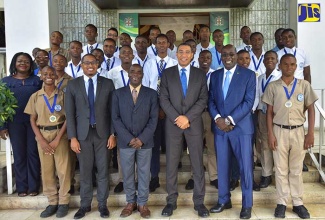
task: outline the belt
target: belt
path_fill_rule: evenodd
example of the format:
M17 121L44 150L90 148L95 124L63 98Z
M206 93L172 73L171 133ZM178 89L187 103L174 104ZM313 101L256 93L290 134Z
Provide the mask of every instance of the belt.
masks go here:
M91 128L95 129L96 128L96 124L92 124L94 125L90 125L90 129Z
M294 129L295 129L302 126L304 124L292 126L285 125L281 125L273 123L276 125L282 128L291 130Z
M39 128L40 129L49 131L54 130L56 130L62 128L63 124L63 123L58 125L52 126L38 126Z

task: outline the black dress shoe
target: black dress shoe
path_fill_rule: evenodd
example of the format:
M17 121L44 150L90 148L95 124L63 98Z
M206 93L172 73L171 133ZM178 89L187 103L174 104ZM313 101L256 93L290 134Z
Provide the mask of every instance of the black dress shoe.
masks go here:
M240 214L240 218L243 219L250 219L251 217L251 212L252 208L242 208Z
M186 190L192 190L194 187L194 180L193 179L189 179L185 187Z
M71 184L70 189L68 193L70 194L74 194L75 192L75 188L73 184L72 186Z
M257 184L253 179L253 190L256 191L260 191L260 187L259 184Z
M124 182L119 182L114 189L114 193L120 193L124 190L123 183Z
M304 163L303 162L303 167L302 171L304 172L308 172L309 170L306 164Z
M166 205L162 211L162 214L160 215L165 216L167 217L172 215L173 214L173 210L177 209L177 205L175 204L170 204L170 203Z
M110 213L109 212L109 211L106 205L102 205L104 206L100 206L99 205L98 210L100 214L100 217L104 218L108 218Z
M223 211L224 209L228 209L232 208L232 204L230 200L229 202L228 202L224 204L217 203L217 205L213 206L210 210L211 213L219 213Z
M91 207L89 206L87 207L80 207L79 209L74 216L74 219L80 219L84 217L86 213L86 212L90 212L91 211Z
M232 191L237 187L239 186L239 180L231 180L230 183L230 191Z
M215 186L216 189L218 189L218 179L214 179L216 180L210 181L210 185Z
M156 189L160 187L159 178L160 177L153 177L155 178L151 178L151 180L149 184L149 190L150 192L154 192Z
M194 206L194 210L197 211L198 211L198 216L201 217L207 217L209 216L209 212L207 208L206 208L204 204L199 204L201 205Z
M272 182L272 178L273 177L269 176L266 177L263 176L261 177L260 188L267 188Z
M281 204L277 204L277 206L275 210L274 216L277 218L285 218L285 216L286 206Z
M301 205L299 206L293 206L293 210L292 211L296 213L300 218L305 219L309 219L310 217L310 215L308 211L305 207L306 206Z

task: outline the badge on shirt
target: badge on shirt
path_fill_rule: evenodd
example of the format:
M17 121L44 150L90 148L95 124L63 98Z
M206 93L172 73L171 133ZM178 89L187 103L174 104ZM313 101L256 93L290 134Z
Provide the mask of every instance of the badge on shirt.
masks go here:
M50 122L53 122L51 123L56 122L57 119L56 116L52 115L49 117Z
M57 104L56 106L55 104L55 111L59 112L59 110L60 112L62 108L61 105Z
M300 102L302 102L304 99L304 95L302 94L298 94L297 96L297 100Z

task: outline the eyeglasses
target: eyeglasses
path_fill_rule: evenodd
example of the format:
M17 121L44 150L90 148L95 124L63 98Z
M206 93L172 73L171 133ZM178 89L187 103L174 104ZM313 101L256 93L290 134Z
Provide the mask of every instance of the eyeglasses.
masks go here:
M92 65L97 65L98 63L98 61L94 61L90 62L88 61L84 61L86 62L81 63L87 66Z
M30 61L24 60L17 60L16 62L19 64L30 64Z

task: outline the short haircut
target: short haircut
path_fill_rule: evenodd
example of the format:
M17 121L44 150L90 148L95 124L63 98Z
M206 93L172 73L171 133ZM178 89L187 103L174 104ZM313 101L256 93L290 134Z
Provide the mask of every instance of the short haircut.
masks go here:
M92 53L96 51L99 52L104 56L104 54L103 50L99 49L100 48L95 48L92 52Z
M284 29L281 35L285 34L283 33L292 32L296 38L296 34L294 30L290 28L286 28L288 29Z
M185 30L183 33L183 35L187 33L189 33L193 34L194 33L190 30Z
M253 32L250 36L250 40L252 40L253 36L261 35L264 40L264 37L262 33L260 32Z
M290 53L286 54L285 54L281 57L280 62L281 63L283 59L288 58L290 57L295 59L296 61L296 57L292 54L288 54Z
M125 35L129 37L131 40L131 37L128 33L124 32L122 33L121 34L121 35Z
M80 41L74 40L70 42L69 43L69 48L72 43L79 44L80 47L82 47L82 43Z
M160 34L156 37L156 41L158 38L166 38L168 43L169 41L169 40L166 34Z
M196 41L193 39L189 39L187 40L183 43L187 43L194 42L196 45Z
M212 55L211 51L207 50L203 50L199 53L199 57L201 54L207 53L211 55Z
M97 31L97 27L95 25L91 24L87 24L85 27L85 28L90 27L94 29L95 29L96 33Z
M281 31L284 31L286 29L284 28L278 28L275 32L275 34Z
M219 32L223 33L224 32L220 29L217 29L213 31L213 34L217 33L215 32Z
M85 58L86 57L90 56L94 58L96 60L97 60L95 56L94 55L90 53L91 54L86 54L82 57L81 62L82 64Z
M150 28L149 32L150 34L152 30L159 30L161 32L160 28L156 26L154 26Z
M180 46L177 47L177 53L179 49L181 46L186 46L190 47L191 53L192 51L192 49L190 45L186 43L182 43L178 45Z
M244 49L240 50L237 52L237 54L238 56L242 54L247 53L249 55L250 55L248 51Z
M201 31L201 29L206 28L208 28L210 32L210 27L206 25L201 25L199 30Z
M58 33L61 37L63 40L63 34L59 31L54 31L50 34L52 35L54 33Z
M142 38L146 39L147 42L149 42L149 40L147 36L142 34L137 36L136 36L135 40L138 38Z
M107 30L110 31L111 30L117 33L118 36L118 32L117 28L113 27L112 27Z
M240 32L245 28L249 28L247 29L251 30L250 27L249 27L245 25L246 26L241 27Z
M34 71L33 65L33 61L31 56L27 53L23 52L19 52L15 54L12 59L10 65L9 69L10 75L14 75L16 72L17 71L16 66L17 59L19 56L23 56L27 57L30 63L29 75L32 75Z
M47 68L50 69L55 73L56 71L54 68L54 67L47 65L44 67L43 68L41 72L45 69Z
M123 45L120 49L120 51L124 48L126 47L132 50L133 51L132 47L128 45Z
M116 45L116 41L114 39L110 38L106 38L103 42L109 41L114 43L115 47Z
M273 51L274 50L270 50L268 51L264 54L264 58L269 54L275 54L277 58L278 56L277 52Z
M37 58L37 53L38 55L41 51L42 52L46 54L49 55L48 51L44 50L45 49L41 49L37 51L35 55L36 55Z
M58 56L63 57L61 58L65 58L64 59L67 63L67 59L64 55L57 53L59 54L54 55L53 58L53 59Z

